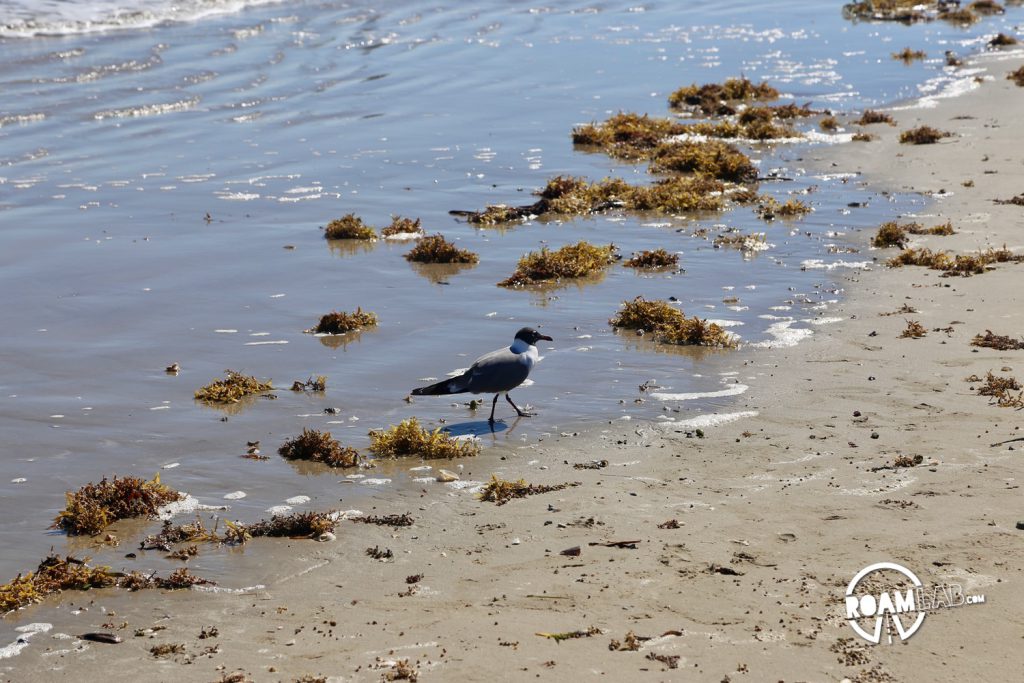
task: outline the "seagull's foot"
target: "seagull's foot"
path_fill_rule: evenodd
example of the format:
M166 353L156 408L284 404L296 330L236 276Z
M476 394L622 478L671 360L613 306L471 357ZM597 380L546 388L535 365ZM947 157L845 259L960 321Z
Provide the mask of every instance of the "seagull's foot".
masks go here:
M517 414L521 417L532 417L536 416L536 413L523 411L517 409Z

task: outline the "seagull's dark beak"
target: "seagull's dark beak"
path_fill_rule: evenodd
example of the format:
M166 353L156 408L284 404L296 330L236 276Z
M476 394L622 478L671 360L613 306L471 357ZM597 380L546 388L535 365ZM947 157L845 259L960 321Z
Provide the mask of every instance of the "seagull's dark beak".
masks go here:
M550 336L544 335L539 335L538 338L540 340L553 341L553 340Z

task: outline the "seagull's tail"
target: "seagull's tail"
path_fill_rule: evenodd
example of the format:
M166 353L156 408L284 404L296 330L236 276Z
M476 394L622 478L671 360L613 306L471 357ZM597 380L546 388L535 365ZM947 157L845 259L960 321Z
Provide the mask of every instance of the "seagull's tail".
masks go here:
M468 391L468 375L466 374L439 382L423 387L416 388L411 391L411 395L443 395L461 393Z

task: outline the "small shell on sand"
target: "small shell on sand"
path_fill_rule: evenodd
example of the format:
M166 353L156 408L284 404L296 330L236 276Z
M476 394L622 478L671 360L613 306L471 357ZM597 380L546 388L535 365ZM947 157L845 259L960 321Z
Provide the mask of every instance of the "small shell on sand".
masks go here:
M456 474L444 469L440 469L437 474L436 481L443 483L457 481L461 478Z

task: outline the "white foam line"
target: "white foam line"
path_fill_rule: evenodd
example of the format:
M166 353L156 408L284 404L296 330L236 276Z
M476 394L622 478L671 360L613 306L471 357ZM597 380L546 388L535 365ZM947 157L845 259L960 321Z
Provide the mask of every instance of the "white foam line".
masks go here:
M664 401L682 401L706 398L713 398L733 396L745 393L750 387L742 384L735 384L726 389L717 391L707 392L677 393L667 393L657 392L650 394L651 398Z
M0 649L0 660L10 658L19 654L23 649L29 645L29 641L36 633L45 633L52 629L52 624L38 622L16 627L15 631L21 634L15 641Z
M673 428L683 427L700 428L709 428L729 423L758 415L758 411L738 411L740 412L702 415L672 423L669 426Z
M290 343L286 340L276 340L274 341L268 341L248 342L243 345L247 346L275 345L281 345Z

